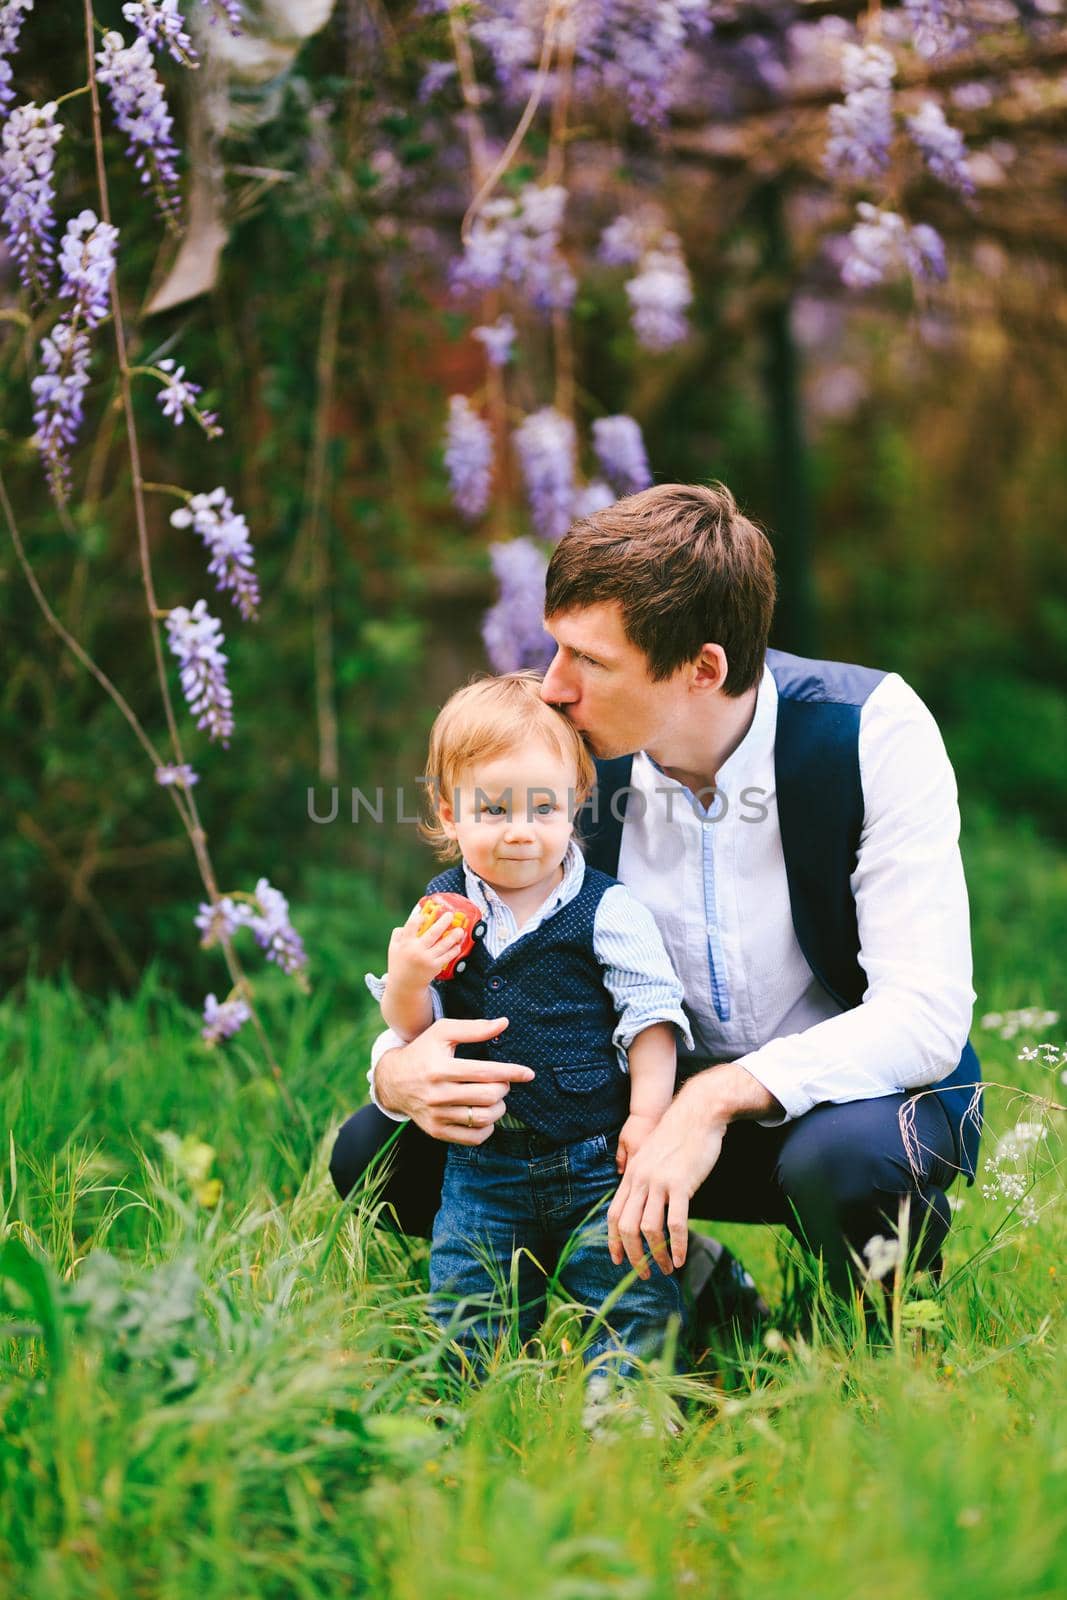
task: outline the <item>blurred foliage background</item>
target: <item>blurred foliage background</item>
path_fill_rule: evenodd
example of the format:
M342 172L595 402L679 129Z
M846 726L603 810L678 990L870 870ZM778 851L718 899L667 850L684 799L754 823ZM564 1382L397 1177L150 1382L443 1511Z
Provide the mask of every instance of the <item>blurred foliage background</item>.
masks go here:
M173 353L197 380L227 429L218 443L165 421L147 390L137 398L146 478L203 490L225 483L251 527L265 600L257 627L226 623L238 731L226 753L190 736L201 810L224 892L266 875L288 895L318 978L362 989L351 959L368 929L387 928L423 884L430 864L413 826L390 820L397 785L413 797L430 719L447 692L486 663L478 626L493 597L487 543L527 526L514 470L506 467L488 523L466 526L451 507L440 442L448 395L483 383L484 357L468 335L478 316L448 293L447 267L470 194L459 99L419 97L427 62L447 54L447 19L426 7L324 3L309 7L255 80L222 62L166 77L187 152L183 180L226 234L212 289L148 313L176 260L111 130L107 135L123 294L138 360ZM953 256L946 284L849 296L826 254L843 205L819 173L827 97L784 106L754 80L727 116L708 90L688 96L667 128L582 124L568 145L569 247L577 257L616 209L598 195L654 196L681 237L696 291L689 340L654 359L633 340L617 277L583 271L573 316L577 416L624 410L640 420L656 481L724 481L778 543L783 577L777 645L901 671L939 716L960 782L965 827L1031 831L1060 846L1067 832L1067 489L1063 187L1062 38L1054 15L1039 40L1020 37L1048 91L1028 121L1016 63L969 139L986 157L976 204L952 206L915 181L918 211L941 224ZM67 971L88 990L132 989L148 961L190 1000L220 982L217 954L198 950L192 919L203 888L166 796L117 712L44 624L6 542L0 547L2 792L0 981ZM129 475L113 376L101 362L91 395L95 430L78 451L70 515L56 514L35 460L28 381L39 323L0 322L5 473L27 551L58 615L114 679L151 729L161 725L138 574ZM24 91L42 101L84 81L79 8L62 7L26 35L18 67ZM150 536L163 605L206 591L200 550L167 523L173 501L150 498ZM62 173L67 209L95 203L86 101L70 107ZM512 382L518 404L531 408L551 362L551 330L531 320L520 339ZM387 792L386 824L347 820L351 787ZM531 179L551 152L548 133L536 123L509 185ZM721 48L768 36L768 25L730 6ZM512 107L489 103L483 118L497 149L516 120ZM339 817L328 826L309 817L329 812L332 785L340 786ZM103 25L120 22L118 1L95 7ZM781 40L802 6L781 7ZM250 8L268 22L286 8Z

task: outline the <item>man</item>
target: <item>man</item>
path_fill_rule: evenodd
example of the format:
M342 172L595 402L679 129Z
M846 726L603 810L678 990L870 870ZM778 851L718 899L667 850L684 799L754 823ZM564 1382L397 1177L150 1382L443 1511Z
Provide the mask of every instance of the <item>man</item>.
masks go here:
M653 911L683 986L697 1053L679 1062L679 1089L669 1110L626 1170L608 1214L609 1248L643 1273L674 1270L686 1261L688 1217L785 1224L823 1260L829 1283L845 1293L870 1239L894 1234L904 1213L917 1266L936 1265L950 1220L945 1190L960 1169L973 1179L979 1130L978 1062L966 1040L974 998L955 782L936 724L922 703L897 675L767 651L775 590L771 546L723 487L660 485L576 523L553 552L546 584L546 625L559 646L541 691L583 733L598 761L598 795L582 819L588 861L619 878ZM371 1058L373 1104L348 1121L338 1137L331 1171L345 1194L403 1117L409 1117L386 1194L407 1231L429 1232L441 1175L433 1140L481 1144L505 1112L508 1087L531 1074L520 1064L457 1060L454 1046L496 1036L500 1021L437 1022L409 1046L383 1035Z

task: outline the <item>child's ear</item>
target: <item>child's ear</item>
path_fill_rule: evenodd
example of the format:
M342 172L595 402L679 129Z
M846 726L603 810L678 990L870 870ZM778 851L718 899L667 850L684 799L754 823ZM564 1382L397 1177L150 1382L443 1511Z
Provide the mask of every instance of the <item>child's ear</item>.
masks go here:
M437 802L437 812L439 824L446 837L454 840L457 836L454 812L452 807L442 795Z

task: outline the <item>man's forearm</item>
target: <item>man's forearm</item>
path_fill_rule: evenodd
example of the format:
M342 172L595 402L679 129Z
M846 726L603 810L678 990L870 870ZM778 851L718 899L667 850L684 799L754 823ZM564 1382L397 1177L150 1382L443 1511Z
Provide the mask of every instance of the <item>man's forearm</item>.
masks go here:
M727 1124L739 1120L782 1117L785 1113L781 1103L745 1069L735 1063L723 1063L708 1068L697 1074L685 1084L679 1094L694 1103L700 1115L710 1122Z

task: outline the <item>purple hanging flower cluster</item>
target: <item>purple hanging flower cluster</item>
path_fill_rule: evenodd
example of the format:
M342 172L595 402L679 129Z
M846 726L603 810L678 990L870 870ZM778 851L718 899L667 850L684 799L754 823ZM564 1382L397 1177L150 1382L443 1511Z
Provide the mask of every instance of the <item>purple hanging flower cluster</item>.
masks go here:
M531 306L540 311L565 310L573 303L577 281L559 250L567 193L563 186L528 184L516 199L502 198L489 201L475 219L465 244L463 256L453 265L451 279L454 290L481 292L507 282L513 284Z
M529 91L532 74L532 64L537 61L541 45L543 18L536 19L529 0L512 0L511 4L498 4L493 7L494 15L476 19L471 25L470 34L489 54L497 79L507 98L525 97Z
M458 510L467 518L476 518L484 512L489 502L493 461L493 437L489 425L474 409L466 396L457 395L450 397L444 457L451 483L453 500Z
M830 108L830 137L825 156L825 165L830 174L862 180L878 176L887 169L893 129L892 102L892 85L896 70L893 55L876 44L861 46L845 44L842 56L842 84L845 94L844 103Z
M291 924L287 899L280 891L272 887L265 877L257 881L255 893L258 915L252 915L249 925L267 960L276 963L288 974L294 974L307 965L307 957L301 938Z
M917 52L926 59L958 50L970 42L972 35L966 12L966 0L903 0L903 8L909 24L913 43Z
M575 464L575 432L573 422L549 405L526 417L514 434L514 441L520 464L535 528L542 537L556 542L566 532L573 514Z
M712 25L708 0L577 0L573 15L577 37L575 83L580 96L605 90L625 100L633 121L641 127L663 125L682 79L683 56L691 39L709 34Z
M660 352L687 339L689 332L687 312L693 298L692 285L678 236L666 228L661 215L650 206L635 215L620 215L602 231L597 252L598 260L609 266L636 266L637 270L625 286L631 309L631 323L639 343L648 350Z
M155 768L155 779L158 784L165 787L176 786L185 789L190 788L199 781L198 775L190 765L185 763L181 764L167 763Z
M59 262L61 281L59 293L61 298L70 298L74 303L74 316L91 328L97 326L109 314L111 277L114 269L119 230L113 225L100 221L93 210L86 208L67 224L60 247Z
M597 253L600 261L609 266L623 266L636 264L649 244L646 228L636 219L626 214L621 214L602 231Z
M437 60L429 63L422 76L417 93L417 99L420 104L425 104L433 98L448 84L454 80L457 70L455 63L450 61Z
M510 358L516 334L515 325L511 315L504 313L492 324L478 326L473 331L473 337L483 345L490 366L498 368L505 366Z
M942 109L936 102L927 100L921 105L917 113L907 119L906 125L926 164L933 176L948 186L969 197L975 193L975 184L968 165L966 147L962 134L948 123Z
M663 124L682 78L683 57L690 40L710 32L710 0L575 0L571 9L575 38L575 84L578 95L612 94L625 102L634 121L643 127ZM531 89L535 67L540 56L548 12L547 0L496 0L492 6L483 5L471 26L471 35L489 54L496 78L509 99L525 98ZM551 77L544 89L550 99L556 86Z
M651 352L661 352L685 340L690 334L687 313L693 297L692 285L679 241L673 233L664 233L657 248L649 250L641 257L638 273L625 284L631 308L631 322L639 344Z
M61 505L67 500L70 486L70 453L76 441L83 415L84 392L89 382L90 345L87 332L61 320L42 340L40 352L41 372L31 380L36 440L53 498Z
M13 78L10 60L17 49L20 31L25 17L33 8L33 0L0 0L0 114L6 111L16 97L11 83Z
M10 251L18 265L21 281L34 297L42 300L47 295L54 256L54 150L63 132L56 120L55 102L39 106L31 102L14 108L4 125L0 150L0 198L3 226Z
M202 539L211 556L207 571L216 579L216 588L221 592L231 591L234 602L245 621L255 617L260 599L258 580L253 568L254 557L245 516L236 513L230 497L221 486L210 492L191 496L187 505L174 511L170 518L171 525L180 528L191 527Z
M574 498L572 515L574 520L586 518L614 504L617 498L616 494L608 484L600 479L594 479L577 490Z
M294 974L308 963L301 937L291 925L288 901L265 877L259 879L253 896L222 896L213 903L201 902L194 922L201 935L201 947L209 948L224 940L232 940L240 928L249 927L268 960L280 965L287 973Z
M166 619L169 647L180 664L182 689L190 709L197 718L197 726L206 730L211 741L220 740L225 747L233 731L232 696L226 680L226 656L222 648L224 641L220 623L207 612L206 601L199 598L191 609L181 606L171 609Z
M225 20L233 37L239 35L242 29L243 15L241 0L203 0L203 4L209 7L211 12L210 21L213 25L220 19Z
M230 999L220 1003L214 993L209 993L205 1001L201 1036L205 1044L211 1047L236 1034L251 1017L251 1011L246 1001L240 998Z
M178 0L126 0L122 8L123 16L150 45L158 49L166 49L174 60L181 65L195 66L199 59L191 38L184 28L184 19L179 9Z
M164 382L156 397L164 414L174 422L175 426L180 426L187 412L202 427L209 437L220 437L223 431L218 422L216 413L198 408L196 401L202 391L202 387L185 378L185 366L177 366L172 358L165 358L156 363L157 368L166 376Z
M529 668L542 671L547 667L555 651L555 643L543 628L546 558L531 540L522 537L490 545L490 560L499 585L499 598L483 619L482 635L493 670L500 673Z
M210 948L223 940L232 940L240 927L249 925L255 913L251 905L244 901L239 901L229 896L222 896L213 903L201 902L195 918L195 925L201 935L200 943L203 948Z
M113 272L118 229L99 221L92 210L84 210L66 226L60 249L60 297L74 301L69 317L57 322L41 342L40 358L41 372L31 380L36 438L52 494L60 505L67 499L70 483L69 458L82 422L91 350L87 330L96 326L109 312L109 283Z
M176 219L178 207L177 148L172 136L173 119L167 106L161 82L156 72L147 38L140 34L130 46L117 31L109 31L103 35L103 46L97 54L97 76L108 88L116 124L128 139L127 149L144 183L153 187L162 215L171 222Z
M595 453L605 477L613 490L620 496L634 494L651 485L652 478L640 426L631 416L620 414L595 420L593 427L593 441Z
M899 214L862 202L857 208L860 219L848 237L848 251L841 270L842 281L851 288L867 288L907 273L916 282L943 280L947 274L944 243L933 228L924 224L909 226Z

